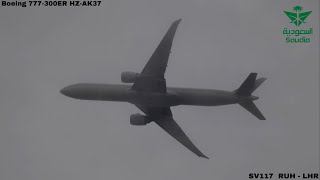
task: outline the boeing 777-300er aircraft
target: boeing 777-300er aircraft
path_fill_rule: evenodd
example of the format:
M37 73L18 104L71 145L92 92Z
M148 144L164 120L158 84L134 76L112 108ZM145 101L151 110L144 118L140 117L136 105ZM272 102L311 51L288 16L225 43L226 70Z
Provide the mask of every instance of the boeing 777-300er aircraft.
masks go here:
M186 105L207 106L215 106L233 104L239 104L259 119L266 120L253 102L259 98L251 95L267 78L260 78L256 80L257 73L251 73L242 84L239 88L233 91L228 91L208 89L181 88L173 87L167 87L164 76L174 36L181 18L173 23L154 52L141 73L129 72L122 72L120 80L124 83L134 83L131 85L97 84L82 83L71 85L61 89L61 93L72 98L86 100L113 101L129 102L133 104L142 111L144 115L138 113L130 115L130 123L133 125L145 125L153 121L174 138L199 157L208 158L196 147L182 130L173 118L170 106Z

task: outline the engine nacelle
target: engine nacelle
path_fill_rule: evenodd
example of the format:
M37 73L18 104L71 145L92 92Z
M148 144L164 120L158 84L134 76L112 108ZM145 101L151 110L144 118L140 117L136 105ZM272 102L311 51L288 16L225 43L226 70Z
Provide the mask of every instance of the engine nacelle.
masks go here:
M145 125L151 121L147 118L147 116L139 114L139 113L135 114L130 115L130 124L133 125L139 126L144 125Z
M134 83L134 82L140 75L140 73L131 72L129 71L124 71L126 72L122 72L121 75L121 81L124 83Z

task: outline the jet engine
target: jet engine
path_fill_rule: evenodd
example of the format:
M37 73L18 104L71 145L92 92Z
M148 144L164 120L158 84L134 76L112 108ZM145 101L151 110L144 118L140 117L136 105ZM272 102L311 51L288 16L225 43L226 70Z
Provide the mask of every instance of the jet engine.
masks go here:
M139 126L143 125L147 125L145 124L150 123L150 121L147 116L139 114L139 113L135 114L132 114L130 117L130 124L133 125Z
M121 81L124 83L134 83L134 82L136 79L137 78L140 76L140 73L131 72L129 71L124 71L126 72L122 72L121 75Z

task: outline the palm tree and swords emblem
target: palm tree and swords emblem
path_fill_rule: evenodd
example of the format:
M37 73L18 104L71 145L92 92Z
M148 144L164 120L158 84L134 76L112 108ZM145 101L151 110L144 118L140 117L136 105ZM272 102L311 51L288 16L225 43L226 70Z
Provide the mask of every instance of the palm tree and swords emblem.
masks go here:
M304 12L300 12L304 9L300 6L296 6L292 8L294 12L292 12L284 11L284 13L288 16L291 21L290 23L294 23L296 26L300 26L302 23L306 23L305 21L307 17L311 14L312 11Z

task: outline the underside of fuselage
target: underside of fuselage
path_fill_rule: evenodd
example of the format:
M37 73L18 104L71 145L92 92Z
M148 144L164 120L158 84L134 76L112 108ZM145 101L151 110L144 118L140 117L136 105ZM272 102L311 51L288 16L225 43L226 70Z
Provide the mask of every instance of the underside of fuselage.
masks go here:
M147 92L143 92L131 90L131 85L104 84L96 84L82 83L68 86L60 91L62 93L72 98L86 100L113 101L128 102L134 104L158 107L167 107L181 105L211 106L225 105L229 104L233 104L250 100L254 100L255 97L252 96L248 97L244 97L237 95L233 92L218 90L201 89L185 88L167 88L167 93Z

